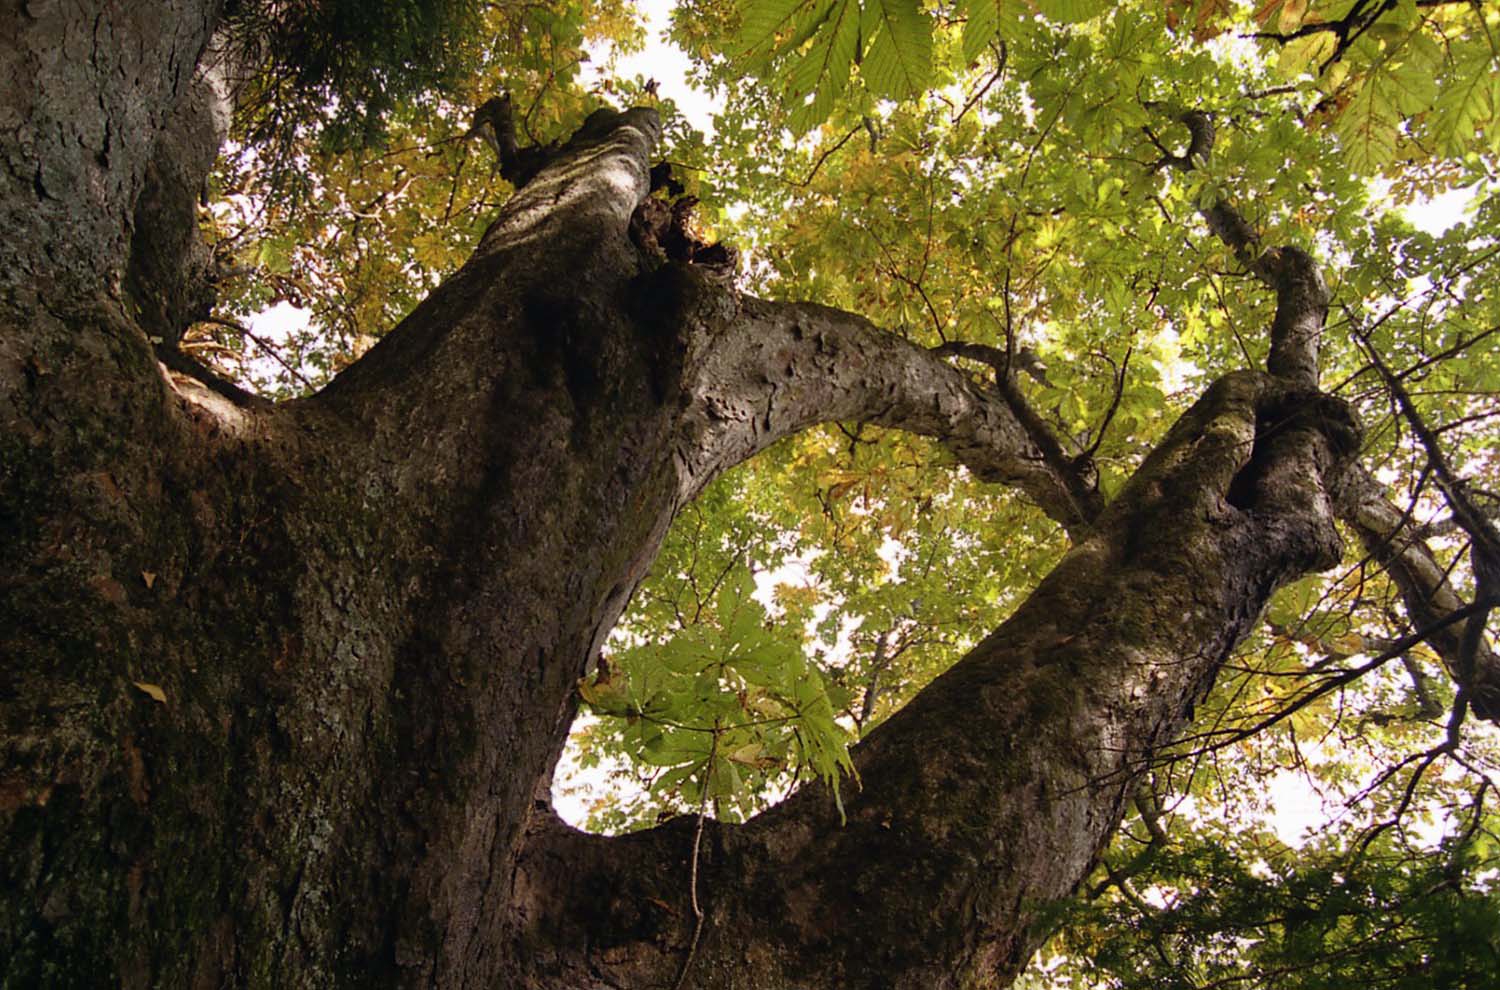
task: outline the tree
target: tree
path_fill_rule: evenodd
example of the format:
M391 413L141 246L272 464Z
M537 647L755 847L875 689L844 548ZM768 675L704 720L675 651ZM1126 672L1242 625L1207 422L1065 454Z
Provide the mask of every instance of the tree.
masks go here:
M1373 347L1369 363L1416 437L1473 556L1458 572L1360 463L1362 432L1349 401L1319 385L1320 351L1351 351L1324 328L1332 296L1310 245L1270 240L1282 219L1251 225L1216 166L1215 119L1202 110L1140 100L1103 74L1070 88L1037 70L1028 89L1055 117L1015 160L1065 173L1082 124L1130 104L1153 119L1112 132L1154 152L1119 171L1178 189L1133 191L1126 215L1189 223L1192 209L1273 307L1241 367L1215 376L1176 419L1128 406L1123 358L1107 411L1042 407L1019 377L1017 315L1005 310L1002 335L924 345L839 308L755 298L724 284L724 260L653 193L657 114L602 109L519 172L515 134L493 134L515 189L463 265L317 394L271 404L182 360L182 326L201 318L211 271L184 215L216 147L214 73L193 75L221 16L217 3L176 0L91 11L35 5L5 14L3 465L3 747L0 931L6 985L501 986L1006 986L1027 962L1063 900L1089 876L1132 797L1281 588L1344 559L1342 523L1388 574L1415 629L1370 662L1428 643L1456 680L1446 756L1469 715L1500 714L1500 671L1483 629L1496 595L1494 524L1460 472L1493 469L1478 455L1456 465L1412 391ZM623 836L584 835L558 821L545 793L582 692L611 707L596 658L678 513L731 467L818 424L861 423L927 436L982 483L1013 489L1066 534L1067 551L1014 611L849 751L857 785L830 773L743 824L690 815ZM1072 323L1093 297L1062 299L1015 255L1057 246L1052 219L1077 206L1086 226L1127 200L1107 173L1042 211L997 213L1003 307L1024 302L1039 318ZM1093 40L1037 21L998 50L1082 65L1145 23L1122 15ZM873 53L859 68L877 81L846 105L798 90L805 105L880 138L880 83ZM1111 449L1058 428L1110 422L1120 407L1143 420ZM1413 362L1470 350L1492 333L1459 328ZM695 793L709 799L717 730ZM1114 89L1106 109L1076 97L1090 86ZM912 296L937 313L919 275ZM830 278L833 300L856 282Z

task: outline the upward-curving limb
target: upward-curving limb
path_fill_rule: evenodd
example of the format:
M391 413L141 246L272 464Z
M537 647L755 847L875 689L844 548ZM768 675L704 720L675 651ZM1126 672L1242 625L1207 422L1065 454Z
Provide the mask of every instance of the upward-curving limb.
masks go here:
M1357 534L1366 551L1388 572L1401 594L1408 615L1416 629L1434 629L1429 641L1466 695L1468 703L1481 718L1500 722L1500 661L1483 632L1484 619L1453 625L1444 621L1466 605L1411 518L1397 507L1366 468L1353 463L1334 487L1338 517ZM1268 371L1306 388L1317 388L1318 347L1329 307L1329 293L1316 261L1306 251L1290 246L1262 248L1260 235L1232 203L1220 198L1201 211L1211 233L1224 243L1247 272L1277 293L1277 306L1272 329ZM1178 156L1164 150L1159 165L1189 170L1207 161L1213 150L1215 130L1211 117L1203 111L1189 111L1177 117L1191 135L1188 152ZM1471 527L1489 525L1470 509ZM1465 629L1475 629L1471 645L1465 646Z
M1073 890L1106 842L1141 771L1174 736L1275 588L1310 569L1331 566L1340 556L1329 489L1357 445L1357 431L1340 402L1316 395L1297 374L1236 373L1218 381L1172 430L1115 500L1096 513L1082 508L1002 396L977 386L938 358L845 313L809 305L762 303L681 271L657 275L673 292L668 313L684 352L683 413L674 447L685 497L719 472L792 431L826 420L861 420L937 436L982 477L1019 487L1074 533L1075 547L1015 615L854 749L861 786L845 798L846 822L823 787L814 785L741 827L709 823L700 846L686 820L618 839L582 835L541 811L527 826L506 926L515 983L609 986L673 985L686 960L689 986L937 987L1003 985L1023 966L1040 935L1038 907ZM689 856L701 847L696 891L707 920L700 933L687 906ZM559 951L553 933L587 951ZM1278 319L1277 336L1301 332Z

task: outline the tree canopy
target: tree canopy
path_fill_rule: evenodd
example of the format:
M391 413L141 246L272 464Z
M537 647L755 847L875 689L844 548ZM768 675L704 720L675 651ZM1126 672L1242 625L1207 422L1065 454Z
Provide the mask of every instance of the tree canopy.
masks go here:
M250 387L284 399L317 387L363 352L468 256L509 191L472 115L493 95L511 93L518 134L531 145L564 139L592 107L653 103L665 117L665 156L701 239L734 245L743 289L855 311L1024 401L1055 441L1042 452L1114 495L1206 385L1232 370L1265 366L1275 299L1257 277L1261 243L1299 247L1323 270L1332 299L1321 348L1323 380L1365 423L1361 461L1392 496L1390 526L1417 535L1466 626L1413 606L1413 551L1356 519L1340 566L1286 587L1198 708L1192 730L1149 771L1124 827L1074 902L1054 905L1058 936L1024 980L1031 986L1487 986L1500 968L1500 735L1500 700L1478 689L1485 620L1500 594L1500 458L1500 6L1426 0L1141 0L687 0L672 14L671 39L693 57L695 83L720 101L711 135L694 129L654 80L613 78L609 53L638 48L643 34L623 0L562 0L547 4L238 5L239 57L287 67L243 106L236 148L215 173L206 222L223 277L219 309L185 336L182 348ZM1024 496L992 487L935 443L905 433L848 424L794 435L710 487L684 510L594 673L577 685L585 707L568 760L620 783L608 795L577 781L593 829L622 832L679 812L741 821L809 778L858 789L846 751L1008 616L1071 545L1066 528ZM258 339L246 321L279 300L308 308L311 324L283 340ZM1315 833L1294 840L1274 805L1297 793L1324 808ZM430 39L442 37L443 65L411 69ZM362 31L382 43L359 49L317 43ZM349 20L371 9L387 18L368 31Z

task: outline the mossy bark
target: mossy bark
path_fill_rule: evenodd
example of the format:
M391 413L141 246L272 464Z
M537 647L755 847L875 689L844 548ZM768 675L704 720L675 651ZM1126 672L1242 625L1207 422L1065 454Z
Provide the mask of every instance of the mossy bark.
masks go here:
M717 473L789 432L837 415L932 433L989 477L1020 487L1071 527L1078 546L1014 617L857 749L863 787L848 799L846 824L816 786L742 827L708 829L700 888L709 915L685 985L709 987L1004 986L1035 944L1037 911L1083 878L1115 823L1134 774L1175 732L1276 585L1337 557L1324 488L1352 445L1338 406L1271 376L1244 372L1214 386L1100 517L1080 516L1075 480L1049 476L1011 410L941 361L834 310L755 302L633 243L629 221L648 192L655 118L638 111L598 116L509 202L472 259L387 338L315 398L278 405L242 403L162 375L145 327L118 288L131 262L129 233L166 111L102 159L77 142L3 146L13 170L3 205L16 274L0 301L0 978L3 986L490 987L670 987L693 942L688 886L689 822L615 840L578 835L553 819L544 793L574 710L574 688L649 563L673 514ZM65 54L10 104L29 114L19 135L71 132L96 103L112 134L142 100L179 101L216 12L212 3L188 10L145 2L93 54ZM89 31L80 12L15 25L9 65L42 51L38 30ZM148 37L134 91L121 96L109 52L132 29ZM85 193L74 205L41 200L70 175ZM12 164L35 153L45 158L40 186ZM157 37L167 16L199 28ZM99 99L56 101L58 85ZM29 210L63 218L44 233Z

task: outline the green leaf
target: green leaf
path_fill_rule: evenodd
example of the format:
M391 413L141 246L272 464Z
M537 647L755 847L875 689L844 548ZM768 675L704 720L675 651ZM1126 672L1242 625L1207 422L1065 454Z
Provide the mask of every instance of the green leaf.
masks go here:
M1500 68L1495 57L1484 47L1473 45L1466 48L1450 83L1441 90L1435 101L1432 129L1444 153L1457 156L1465 151L1481 128L1487 125L1493 131L1500 109L1496 94L1500 94Z
M1065 24L1074 24L1090 20L1107 12L1111 6L1111 0L1037 0L1042 14L1051 20Z
M915 0L866 0L863 19L866 35L872 39L860 68L868 86L876 95L896 99L905 99L919 95L926 89L932 74L932 25Z
M1005 0L966 0L964 7L965 21L961 37L961 52L965 63L972 63L986 48L999 32L1000 7Z
M754 577L749 568L743 561L738 561L724 578L716 597L715 606L721 623L728 623L743 608L748 604L756 607L752 597L755 589Z
M1325 60L1333 54L1337 46L1337 41L1331 33L1322 32L1289 41L1281 50L1277 63L1277 72L1290 79L1308 71L1316 72Z
M1392 94L1386 88L1384 76L1368 80L1356 89L1353 99L1338 120L1336 127L1350 165L1355 171L1368 173L1395 159L1399 130L1400 116Z
M778 36L796 31L809 31L815 29L832 5L832 0L743 0L739 7L741 18L740 27L731 44L741 55L768 54L779 47Z
M834 101L846 89L852 67L857 57L860 40L858 0L838 0L830 10L825 22L821 24L807 52L794 63L788 77L788 89L792 107L791 122L794 132L803 133L827 118Z
M1035 8L1031 0L964 0L964 11L965 21L961 37L961 53L965 63L972 63L997 36L1005 41L1012 41L1019 37L1023 28L1023 18L1034 12Z

